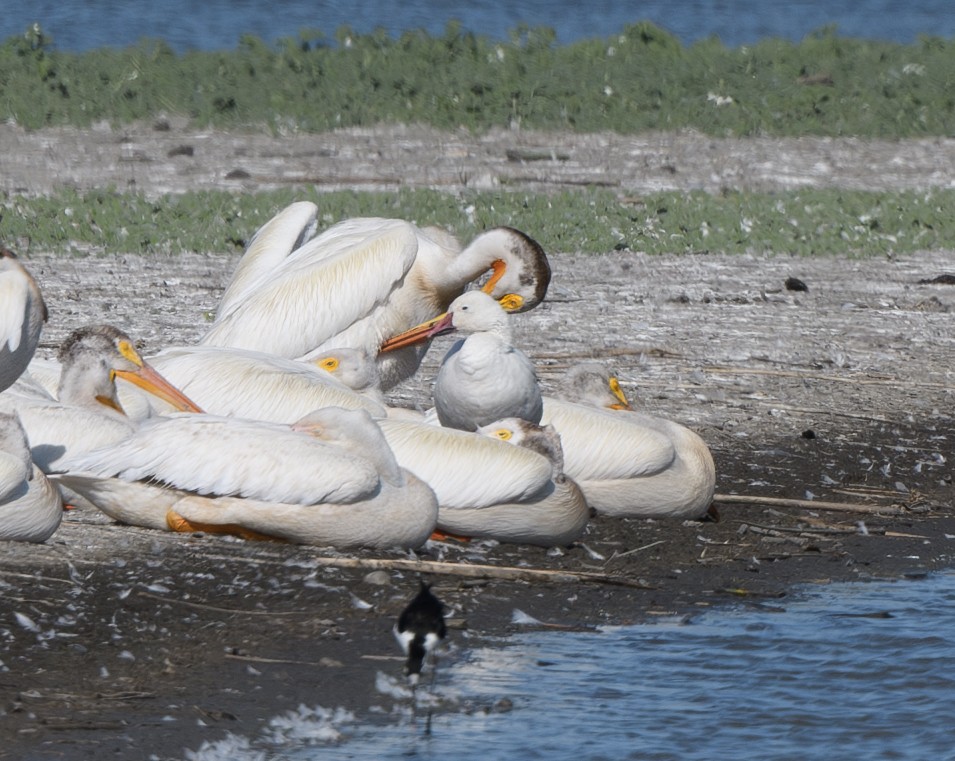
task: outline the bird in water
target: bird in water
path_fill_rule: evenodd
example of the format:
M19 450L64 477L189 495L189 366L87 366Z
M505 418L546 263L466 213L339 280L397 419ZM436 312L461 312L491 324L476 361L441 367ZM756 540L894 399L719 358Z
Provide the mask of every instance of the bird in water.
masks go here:
M503 418L516 417L535 423L540 423L543 407L541 391L533 363L523 352L513 346L508 313L493 299L481 291L469 291L453 301L445 314L434 324L424 323L398 337L394 344L409 345L450 331L460 331L470 334L455 343L442 360L434 385L434 404L438 419L442 426L472 431Z
M28 271L8 249L0 247L0 391L10 387L27 367L36 349L43 326L48 316L47 309L38 286Z
M314 238L307 239L315 225L317 206L301 201L283 210L260 230L243 257L219 307L214 324L200 342L205 345L242 348L270 352L293 360L331 346L361 348L376 356L387 339L442 312L473 281L491 273L483 289L512 311L533 309L544 297L550 280L550 266L540 244L514 228L500 227L484 231L464 248L453 236L437 228L423 228L399 219L355 218L337 223ZM380 357L382 387L388 389L415 372L428 346L424 344Z
M444 616L444 605L431 590L431 585L421 580L419 592L408 604L400 615L394 627L394 634L406 657L405 672L413 688L418 684L425 660L446 636L447 628Z

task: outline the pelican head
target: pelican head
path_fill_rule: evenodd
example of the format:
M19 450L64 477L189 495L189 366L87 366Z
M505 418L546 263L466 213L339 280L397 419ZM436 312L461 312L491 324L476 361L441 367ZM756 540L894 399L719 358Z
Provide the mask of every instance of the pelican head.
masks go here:
M61 345L57 357L62 367L58 396L62 403L86 404L92 396L97 402L125 414L117 397L115 378L120 377L156 396L181 411L198 412L203 411L171 384L144 360L136 349L131 338L119 329L109 325L94 325L77 329Z
M561 380L558 390L558 397L564 400L601 408L620 410L630 410L631 406L621 387L617 378L600 362L584 362L571 367Z
M339 347L321 350L317 356L307 355L306 359L317 367L326 371L349 388L359 393L379 389L380 383L380 376L377 364L368 352L360 348Z
M560 436L556 429L550 425L541 426L520 418L513 417L502 419L477 429L477 433L518 446L521 446L544 456L552 463L554 481L563 481L563 452Z
M495 299L509 312L523 312L534 308L545 299L551 276L551 269L544 250L537 241L519 230L509 227L497 227L488 231L478 238L472 246L479 243L497 246L503 254L492 262L490 269L491 273L481 289Z

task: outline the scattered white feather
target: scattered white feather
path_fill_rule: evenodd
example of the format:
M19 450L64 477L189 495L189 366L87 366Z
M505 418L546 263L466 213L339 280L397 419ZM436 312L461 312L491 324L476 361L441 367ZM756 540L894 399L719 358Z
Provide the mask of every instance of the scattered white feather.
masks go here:
M378 671L376 679L375 687L377 691L398 700L410 698L412 694L411 690L406 686L393 677Z
M540 625L542 622L519 609L514 609L511 620L513 624L526 625Z
M15 611L15 617L18 624L23 628L29 631L36 633L40 633L40 628L29 616Z

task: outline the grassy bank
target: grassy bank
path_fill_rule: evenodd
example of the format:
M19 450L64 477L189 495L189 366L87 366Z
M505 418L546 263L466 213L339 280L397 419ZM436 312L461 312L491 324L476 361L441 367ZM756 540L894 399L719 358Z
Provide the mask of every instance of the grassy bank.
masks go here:
M630 25L613 37L558 46L548 29L516 29L505 44L471 34L452 24L441 37L412 32L395 39L384 33L358 35L341 28L333 37L311 30L272 46L247 36L234 51L178 54L159 41L128 49L103 49L81 54L60 52L39 26L0 44L0 118L31 128L68 124L83 126L106 120L116 125L165 113L188 117L197 126L269 128L276 131L322 131L339 127L411 122L475 130L516 124L529 129L609 130L624 133L688 128L715 135L806 135L898 137L952 134L955 129L955 41L927 37L912 46L843 38L825 29L795 44L773 38L733 50L712 39L687 47L652 23Z
M323 226L352 215L400 217L448 227L466 240L487 227L509 223L535 236L549 252L632 250L650 253L744 252L790 255L837 254L855 256L899 254L922 249L955 248L955 224L949 210L955 206L955 190L879 193L837 190L803 190L777 194L662 193L635 199L622 199L607 190L582 190L551 195L495 192L452 194L420 190L391 193L295 193L291 191L238 194L223 192L193 193L150 200L141 196L103 191L83 195L68 190L47 198L10 198L3 203L2 236L12 246L67 253L176 252L240 251L256 228L291 200L309 198L320 205Z

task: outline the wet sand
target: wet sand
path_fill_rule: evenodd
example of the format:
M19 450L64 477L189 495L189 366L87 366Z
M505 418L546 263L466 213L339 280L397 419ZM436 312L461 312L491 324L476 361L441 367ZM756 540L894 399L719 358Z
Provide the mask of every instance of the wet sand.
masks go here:
M536 361L546 391L571 363L594 357L611 360L636 407L687 424L706 439L716 460L719 522L595 518L582 542L558 551L482 544L431 543L420 553L355 553L345 557L328 550L200 535L181 536L119 526L95 512L71 510L57 534L43 546L6 546L0 568L2 759L174 759L229 732L255 738L271 717L300 705L343 706L365 716L373 705L389 710L395 699L374 689L377 672L398 676L402 666L390 627L417 585L421 568L371 568L375 559L398 566L414 559L468 565L474 576L421 567L451 611L449 658L466 658L468 648L527 627L511 622L517 609L548 625L579 627L641 621L732 604L779 608L803 585L878 578L917 578L955 564L955 491L952 484L955 287L919 282L953 270L951 251L929 251L905 258L864 260L708 255L652 258L630 252L551 252L555 278L545 305L516 319L518 341ZM40 353L49 354L70 329L89 321L111 321L143 341L146 355L169 345L194 341L201 333L237 258L214 252L206 256L63 258L36 251L21 251L48 298L51 315ZM96 132L67 145L48 132L46 154L37 158L36 193L67 151L92 152L105 141L120 153L128 143ZM397 403L426 405L433 372L447 343L435 343L417 380L396 390ZM786 177L809 162L819 145L790 140L765 176ZM474 566L568 572L551 578L497 579L474 572ZM910 148L916 166L921 144L892 144L879 153L887 165ZM845 167L861 144L828 142ZM91 163L82 176L89 187L109 182L106 159L102 177ZM485 170L464 151L457 162L472 177ZM507 162L508 134L487 151ZM232 147L245 137L220 134L208 142ZM787 291L787 277L803 279L809 291ZM574 156L573 136L558 136L560 146ZM646 165L666 162L658 148ZM700 161L699 183L705 183L707 162ZM711 151L710 141L699 139L697 151ZM169 168L178 183L190 174Z

